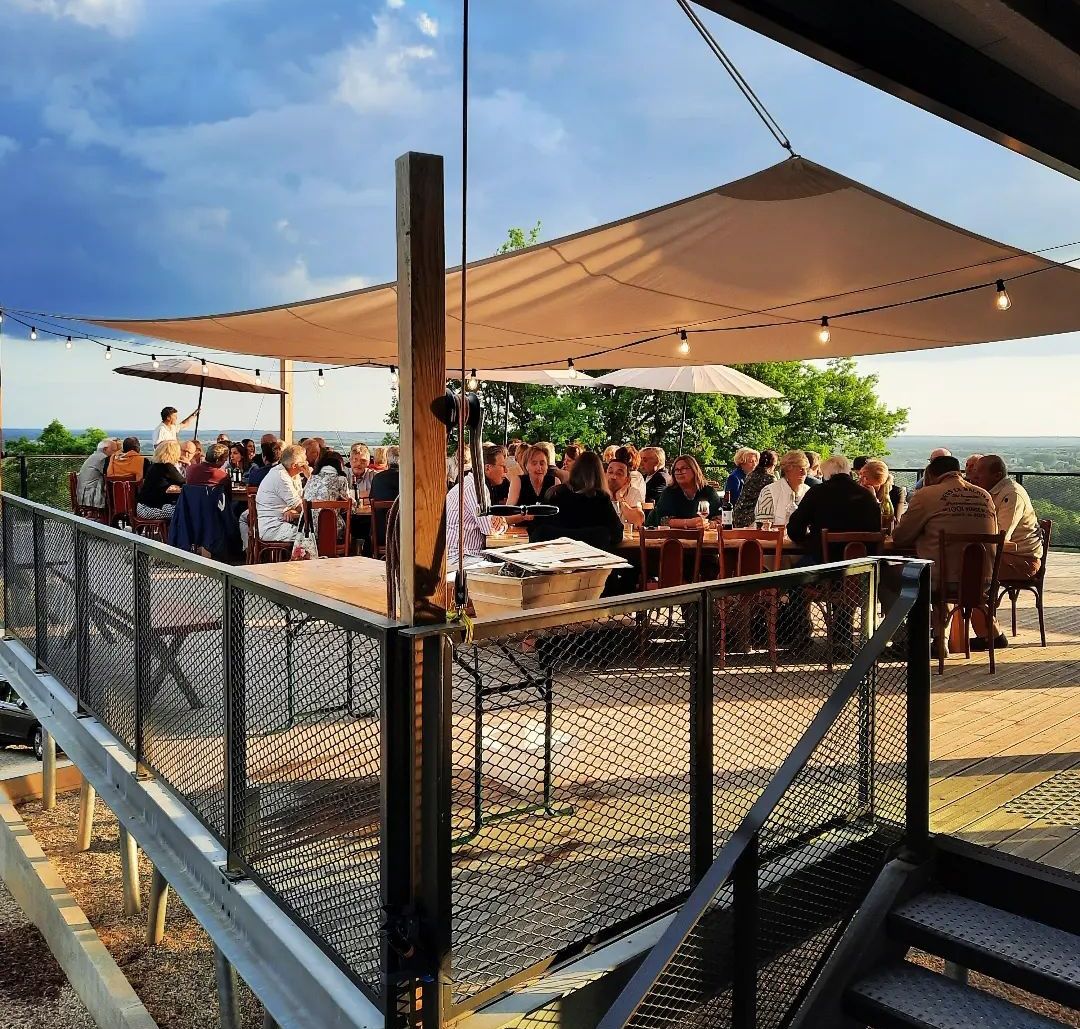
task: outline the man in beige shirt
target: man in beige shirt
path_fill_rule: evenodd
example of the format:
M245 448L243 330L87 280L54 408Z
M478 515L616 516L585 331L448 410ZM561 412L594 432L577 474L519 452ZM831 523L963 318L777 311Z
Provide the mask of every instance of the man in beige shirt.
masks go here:
M1009 579L1030 578L1037 573L1041 564L1043 541L1042 531L1030 498L1024 487L1009 477L1005 461L998 455L984 455L978 462L971 481L988 492L995 506L999 529L1005 532L1006 543L1012 543L1015 548L1002 553L999 576Z

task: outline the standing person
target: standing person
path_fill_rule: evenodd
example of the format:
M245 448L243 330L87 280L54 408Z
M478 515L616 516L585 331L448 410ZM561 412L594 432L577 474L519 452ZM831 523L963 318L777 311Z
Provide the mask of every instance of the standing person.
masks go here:
M734 467L726 482L725 489L725 500L733 506L737 504L747 477L753 472L757 465L759 457L759 452L749 447L740 447L735 453L733 459Z
M762 450L759 455L755 468L745 479L733 512L733 528L743 528L751 526L754 521L756 504L762 490L775 481L775 472L779 458L776 452L771 450Z
M107 477L134 475L137 483L142 481L148 461L140 452L140 442L137 437L129 436L124 439L120 451L113 454L110 459L107 468Z
M155 447L154 460L147 469L137 495L137 515L144 519L171 519L181 490L186 481L179 469L180 448L176 439L165 439Z
M631 465L633 456L627 447L618 449L606 468L607 484L616 510L625 524L638 528L644 524L645 516L643 508L645 495L630 481Z
M806 480L809 464L803 451L792 450L785 453L779 460L780 478L765 486L760 493L754 511L755 522L771 523L773 527L786 526L788 520L808 491Z
M650 446L643 449L640 453L640 470L645 482L645 502L655 504L663 490L667 488L671 481L670 476L665 467L666 457L664 450L660 447Z
M464 491L464 551L465 560L478 554L486 548L488 536L503 530L506 524L504 519L494 516L480 517L475 478L473 474L466 474L463 487L456 483L447 495L446 504L446 530L447 568L449 572L457 567L459 556L459 489ZM486 443L483 448L485 476L490 494L506 480L506 448Z
M153 445L155 449L162 441L170 439L177 440L179 430L189 427L197 418L200 408L196 408L193 412L182 421L178 421L178 412L175 407L167 406L161 409L161 422L153 432Z
M556 476L550 465L549 455L545 446L539 444L529 447L524 456L524 473L511 480L507 503L512 506L534 505L541 502L545 494L557 484Z
M110 459L120 448L120 441L115 438L106 438L100 441L95 451L84 460L77 474L76 498L80 505L104 511L106 504L106 491L105 472Z
M674 460L672 468L673 483L661 493L655 507L647 519L650 527L666 524L672 528L703 529L709 521L720 516L722 500L717 490L706 482L703 471L695 458L689 455L681 455ZM708 515L700 513L703 504L708 506Z

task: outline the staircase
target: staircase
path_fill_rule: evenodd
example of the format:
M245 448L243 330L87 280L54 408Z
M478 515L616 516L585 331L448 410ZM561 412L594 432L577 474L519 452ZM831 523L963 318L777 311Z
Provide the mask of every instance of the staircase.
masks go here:
M945 838L936 839L933 857L924 865L897 876L871 896L824 970L817 987L793 1024L797 1026L891 1029L1050 1029L1080 1022L1080 877ZM1048 1018L968 984L967 969L1075 1010L1075 1016L1066 1023ZM946 975L932 972L906 959L911 947L945 960Z

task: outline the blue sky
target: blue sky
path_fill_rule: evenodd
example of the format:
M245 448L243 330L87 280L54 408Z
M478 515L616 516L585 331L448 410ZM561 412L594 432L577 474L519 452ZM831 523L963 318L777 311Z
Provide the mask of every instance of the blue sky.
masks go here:
M6 0L0 11L6 58L0 65L0 303L19 308L132 315L190 314L276 303L386 280L394 275L393 159L408 148L443 153L447 160L447 242L451 256L459 251L460 5L431 0L297 3L293 0ZM544 237L557 236L685 196L774 163L785 155L756 120L674 3L658 0L473 2L469 256L489 255L512 226L542 221ZM1080 184L712 15L706 19L804 155L952 222L1033 249L1080 238ZM1080 375L1080 335L868 360L890 402L912 407L912 432L1074 434L1072 385ZM21 340L4 323L4 417L9 425L39 424L55 415L77 426L147 424L162 402L187 403L184 393L116 377L96 347ZM304 376L296 392L297 424L378 430L390 392L384 371L334 372L321 392ZM229 396L207 412L213 422L273 426L276 405ZM1024 420L1011 423L1002 410L1024 410Z

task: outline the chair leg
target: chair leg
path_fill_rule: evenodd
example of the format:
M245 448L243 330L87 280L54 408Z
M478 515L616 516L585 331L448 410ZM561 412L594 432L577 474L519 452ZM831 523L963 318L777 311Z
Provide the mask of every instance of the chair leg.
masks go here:
M993 612L987 609L986 614L988 629L987 637L988 641L989 667L990 673L994 674L996 670L995 653L995 641L996 635L994 631Z
M834 614L832 604L831 592L828 592L830 587L826 585L825 609L827 648L827 655L826 659L827 671L830 675L833 671L833 651L834 647L833 626L833 620ZM812 617L811 619L811 629L812 627ZM812 604L810 608L812 611Z
M1043 596L1041 588L1036 591L1036 604L1039 621L1041 642L1041 646L1045 648L1047 646L1043 603Z
M972 620L971 611L965 611L963 615L964 633L965 657L969 661L971 657L970 637Z
M938 663L938 671L939 675L944 673L945 667L945 657L946 647L944 634L947 617L943 618L940 606L933 608L933 616L934 632L936 639L936 643Z
M777 639L778 605L778 596L776 590L771 590L769 600L769 654L773 672L778 671L778 643Z
M1018 591L1010 591L1011 607L1011 624L1012 636L1014 639L1017 635L1017 609Z

